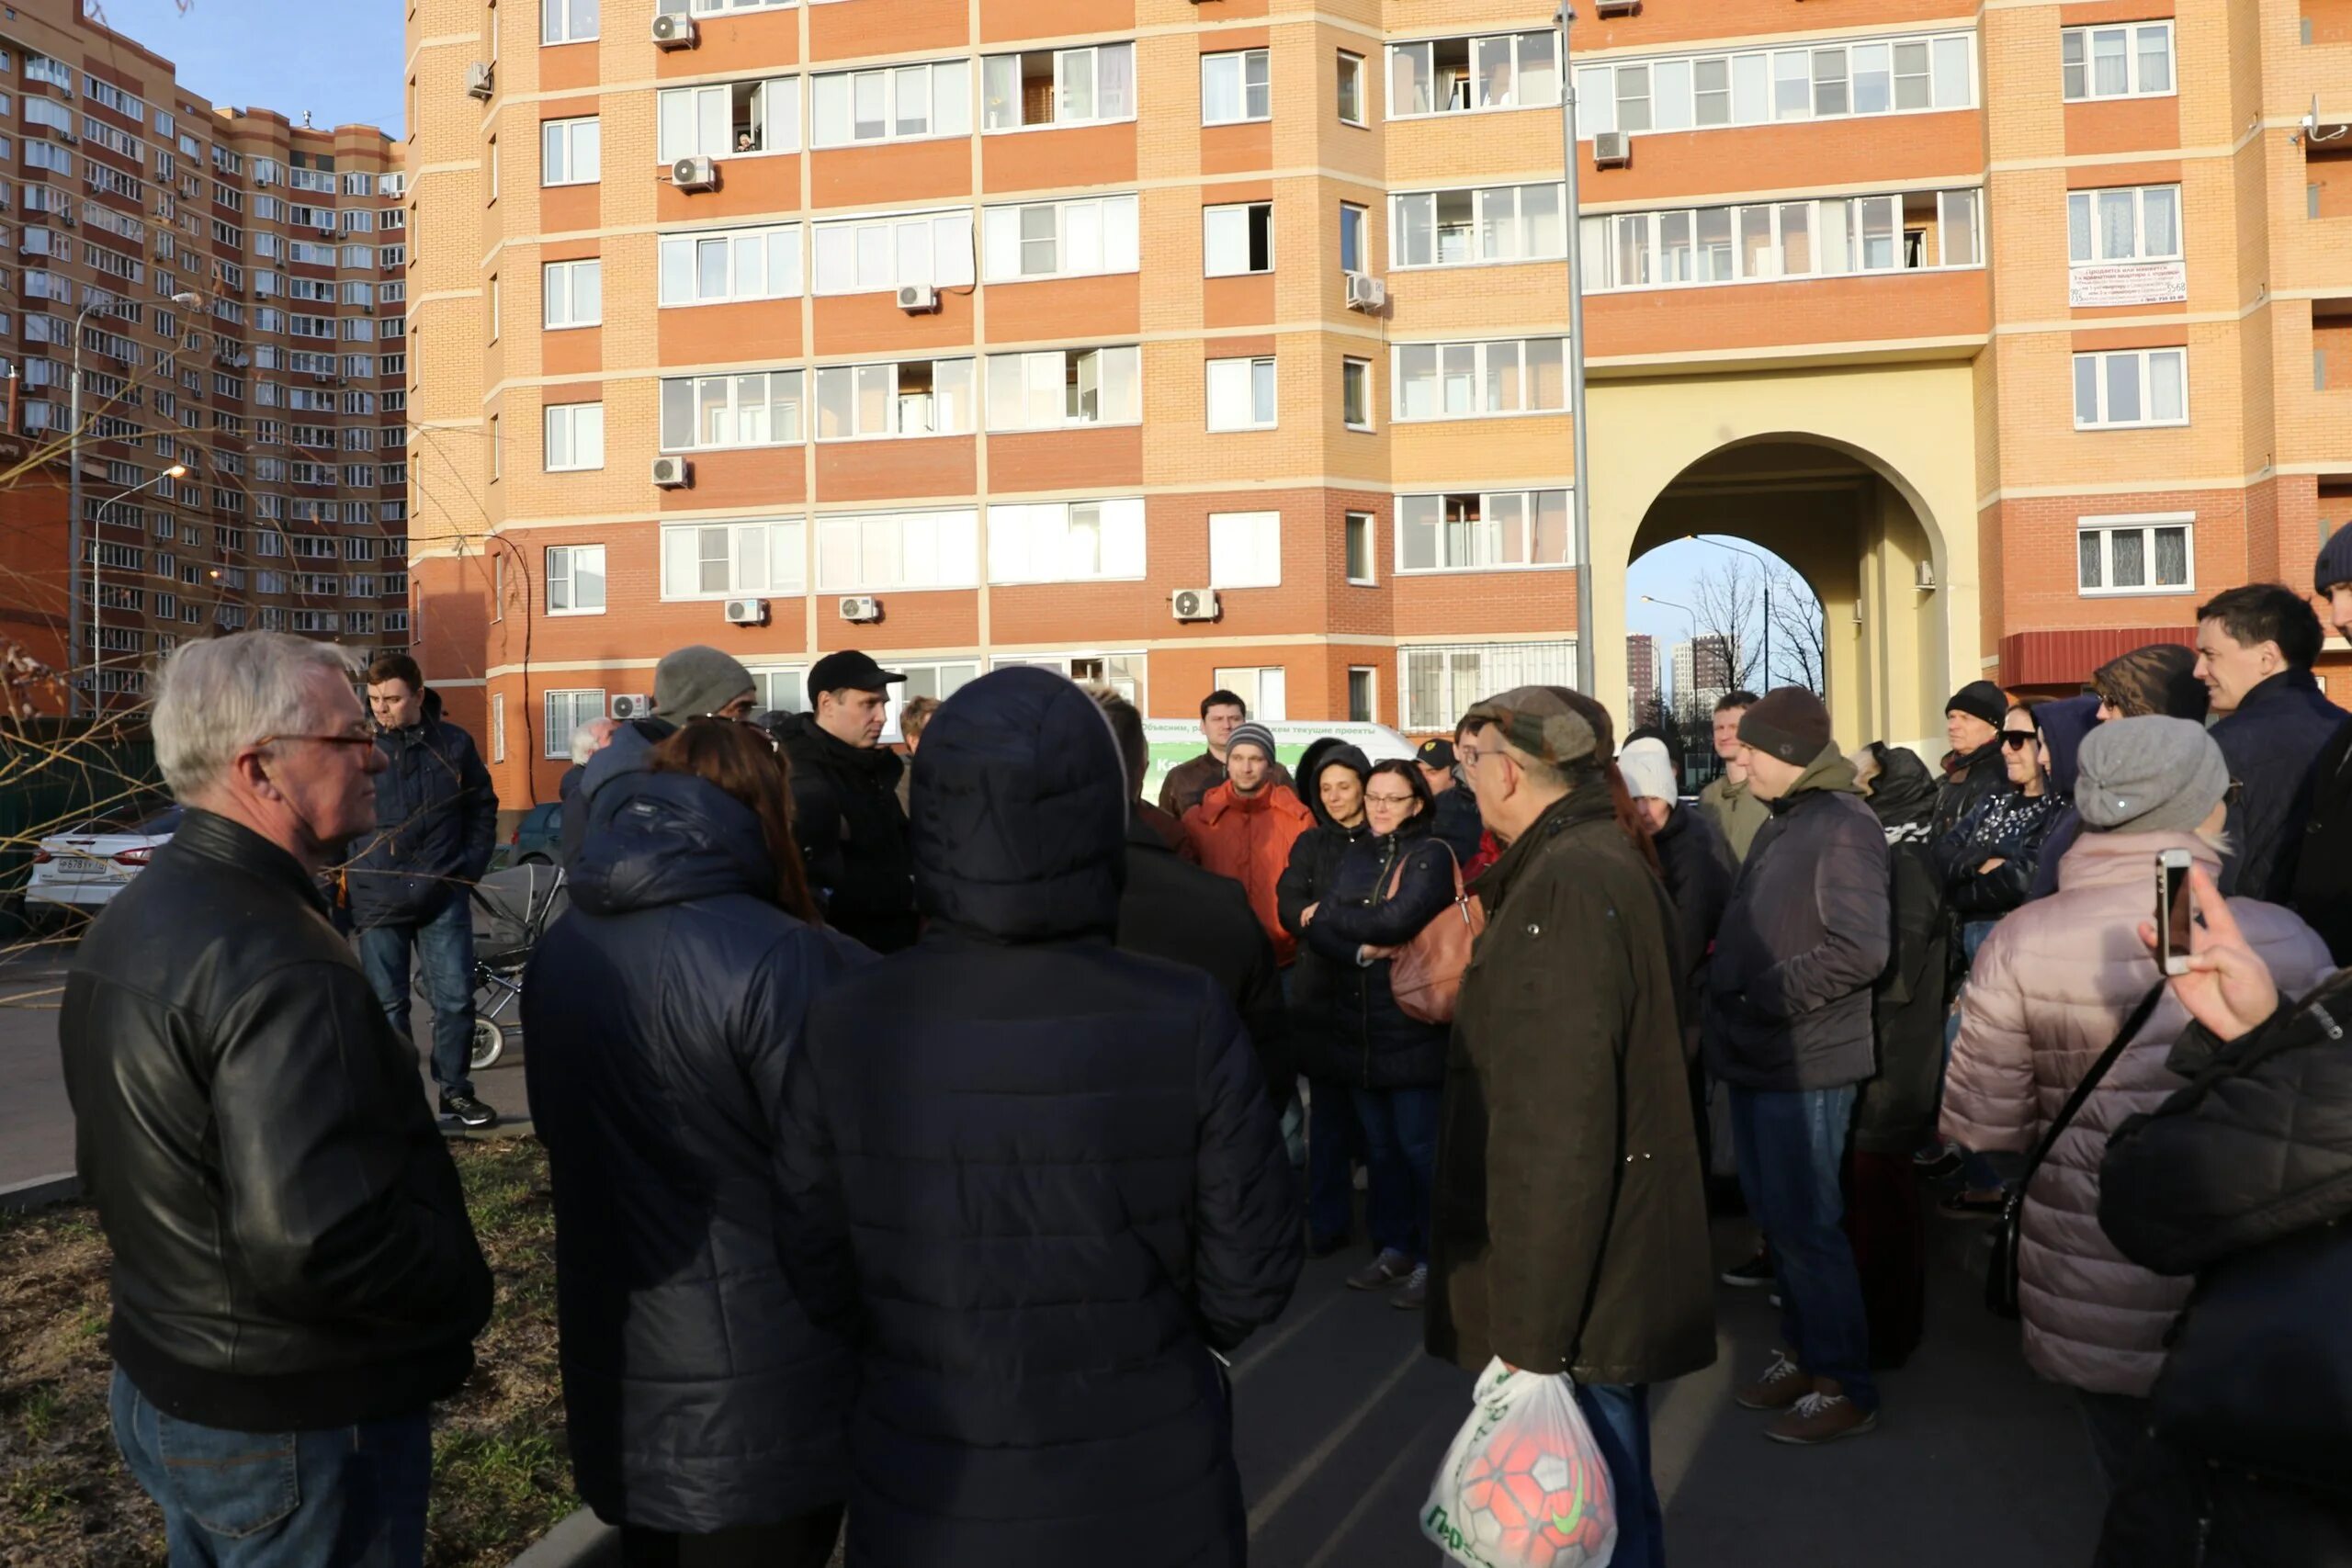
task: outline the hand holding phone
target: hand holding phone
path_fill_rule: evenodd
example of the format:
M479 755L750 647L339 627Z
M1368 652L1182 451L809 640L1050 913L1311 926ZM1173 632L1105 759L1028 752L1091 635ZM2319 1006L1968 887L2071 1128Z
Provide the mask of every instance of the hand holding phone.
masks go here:
M2188 850L2176 848L2160 851L2156 856L2156 901L2154 928L2157 937L2157 954L2163 972L2169 976L2189 974L2194 931L2194 896L2189 878L2193 860Z
M2202 918L2188 927L2181 950L2186 955L2180 969L2175 970L2165 953L2173 911L2160 903L2159 917L2165 924L2141 923L2140 938L2175 976L2168 986L2191 1017L2222 1042L2236 1040L2264 1023L2278 1009L2279 998L2275 979L2260 956L2249 945L2211 874L2200 866L2187 873L2184 905L2192 899ZM2159 888L2166 882L2160 858Z

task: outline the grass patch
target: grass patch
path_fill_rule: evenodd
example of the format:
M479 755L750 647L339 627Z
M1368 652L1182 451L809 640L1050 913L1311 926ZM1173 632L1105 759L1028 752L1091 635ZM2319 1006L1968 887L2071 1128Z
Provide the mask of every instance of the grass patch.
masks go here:
M106 1349L107 1249L90 1209L70 1205L23 1214L0 1213L0 1564L46 1568L159 1568L165 1562L160 1513L122 1467L113 1446L107 1406L111 1361ZM434 1410L435 1475L426 1559L431 1568L500 1568L577 1506L566 1451L553 1312L553 1222L544 1151L529 1137L452 1144L478 1233L497 1284L492 1323L476 1343L477 1369L463 1390Z

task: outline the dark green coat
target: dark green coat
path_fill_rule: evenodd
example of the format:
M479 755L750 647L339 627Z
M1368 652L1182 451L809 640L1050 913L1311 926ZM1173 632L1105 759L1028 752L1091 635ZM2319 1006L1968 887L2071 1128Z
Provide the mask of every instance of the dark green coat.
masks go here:
M1712 1277L1701 1175L1678 1021L1674 919L1666 893L1615 823L1606 785L1595 778L1550 808L1475 885L1490 915L1471 961L1450 1043L1437 1168L1427 1342L1431 1353L1474 1370L1497 1354L1515 1367L1609 1384L1662 1382L1708 1366L1715 1357Z

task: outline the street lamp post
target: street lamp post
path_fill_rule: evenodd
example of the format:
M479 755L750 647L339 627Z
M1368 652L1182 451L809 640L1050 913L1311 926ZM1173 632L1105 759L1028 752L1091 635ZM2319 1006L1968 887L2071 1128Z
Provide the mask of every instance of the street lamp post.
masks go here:
M1693 671L1695 675L1698 653L1698 629L1699 618L1695 611L1679 603L1645 594L1640 596L1642 603L1658 605L1683 613L1690 624ZM1677 692L1677 699L1680 700L1690 694Z
M175 464L141 484L124 490L99 504L96 512L92 532L93 557L90 576L90 620L92 630L92 712L104 711L102 625L103 604L100 578L103 538L98 527L110 509L130 497L167 479L177 480L189 471L184 464Z
M1693 534L1686 536L1690 539L1757 560L1765 570L1761 579L1764 614L1763 634L1764 687L1768 690L1773 686L1770 652L1770 636L1772 622L1770 570L1771 562L1761 554L1702 535Z
M1559 64L1564 152L1564 246L1569 301L1568 371L1573 435L1574 482L1571 496L1577 569L1577 683L1579 690L1593 696L1596 684L1590 543L1584 299L1580 254L1577 100L1570 63L1570 35L1575 15L1572 5L1563 4L1555 17L1560 38Z

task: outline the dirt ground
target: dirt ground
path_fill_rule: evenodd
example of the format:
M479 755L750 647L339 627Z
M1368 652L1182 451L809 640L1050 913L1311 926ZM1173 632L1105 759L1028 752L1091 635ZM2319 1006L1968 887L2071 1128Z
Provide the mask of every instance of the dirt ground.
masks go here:
M28 1568L158 1568L165 1562L160 1515L120 1464L109 1431L107 1393L112 1366L106 1348L107 1247L89 1209L68 1205L28 1214L0 1213L0 1565ZM531 1138L453 1144L478 1233L496 1279L496 1304L467 1388L434 1411L435 1475L426 1557L430 1568L499 1568L577 1506L566 1456L563 1415L555 1357L553 1224L544 1152Z

